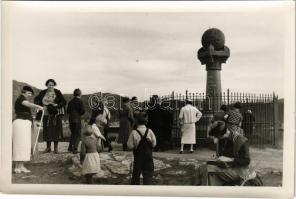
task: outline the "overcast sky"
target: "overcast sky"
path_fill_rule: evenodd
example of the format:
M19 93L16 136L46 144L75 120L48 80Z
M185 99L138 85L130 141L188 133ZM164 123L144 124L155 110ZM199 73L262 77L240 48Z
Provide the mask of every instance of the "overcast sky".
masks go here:
M28 83L39 88L45 88L44 83L50 77L57 81L59 89L64 93L71 93L77 87L81 88L84 93L90 93L98 91L111 92L133 96L135 95L142 99L147 88L151 93L168 94L172 91L181 92L187 90L197 92L205 92L206 82L206 72L204 67L197 58L197 51L201 46L201 37L204 31L213 27L218 28L224 32L226 39L225 45L229 47L231 54L226 64L222 64L222 90L228 89L242 92L261 93L270 93L274 91L283 97L284 79L284 72L285 26L283 12L270 10L266 7L262 10L250 12L202 12L178 12L166 13L144 12L132 13L116 12L104 13L96 10L94 5L89 13L86 8L82 13L79 9L66 6L64 9L55 9L59 6L47 6L45 1L43 5L31 6L28 1L17 4L6 4L6 11L5 16L9 23L6 27L8 54L7 60L8 66L13 68L13 79Z

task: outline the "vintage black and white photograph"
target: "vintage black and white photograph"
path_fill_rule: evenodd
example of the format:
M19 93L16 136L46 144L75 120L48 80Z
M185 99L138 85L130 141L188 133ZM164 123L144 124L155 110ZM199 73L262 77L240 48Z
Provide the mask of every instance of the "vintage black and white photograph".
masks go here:
M283 187L285 145L292 143L283 141L296 132L294 128L287 129L285 114L287 103L287 91L291 59L287 58L291 48L289 41L291 36L290 19L295 2L267 2L252 6L242 2L229 8L199 5L191 9L166 9L162 4L159 8L119 11L110 5L103 10L99 2L54 2L6 1L3 6L4 33L3 38L5 68L10 72L8 80L11 87L9 101L11 105L9 113L11 132L3 132L10 140L9 163L12 185L24 184L77 185L129 185L133 187L137 185L192 187L231 186L235 189L242 187ZM2 147L2 154L7 151Z

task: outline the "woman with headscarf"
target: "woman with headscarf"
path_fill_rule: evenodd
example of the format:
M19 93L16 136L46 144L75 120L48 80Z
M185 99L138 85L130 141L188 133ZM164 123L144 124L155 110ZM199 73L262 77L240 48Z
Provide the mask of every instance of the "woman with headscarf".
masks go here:
M233 108L228 111L225 115L224 118L227 124L229 130L235 132L235 131L239 132L243 134L243 132L241 130L241 125L243 118L242 114L241 114L240 110L242 107L240 102L236 102L233 107Z
M13 145L12 152L12 159L15 163L14 173L20 173L22 172L27 173L31 171L24 167L24 162L30 160L31 148L31 130L33 118L32 119L31 108L35 108L43 111L43 107L29 102L29 99L34 93L32 88L28 86L24 86L21 91L21 95L16 99L14 108L16 116L13 122L13 126L12 141L13 139L12 147Z
M130 105L130 101L128 97L123 97L122 100L123 104L122 108L119 111L119 121L120 119L119 125L120 123L119 132L118 143L121 143L123 148L123 151L127 151L127 143L128 139L133 127L134 121L133 111Z
M35 97L34 103L42 106L45 108L43 122L43 140L47 142L47 147L45 151L46 153L51 152L51 142L54 142L54 153L58 153L58 143L59 139L63 136L62 118L65 112L66 101L60 90L53 88L57 85L54 79L48 79L45 84L47 87L47 89L40 91L39 95ZM40 118L41 113L39 112L36 118Z

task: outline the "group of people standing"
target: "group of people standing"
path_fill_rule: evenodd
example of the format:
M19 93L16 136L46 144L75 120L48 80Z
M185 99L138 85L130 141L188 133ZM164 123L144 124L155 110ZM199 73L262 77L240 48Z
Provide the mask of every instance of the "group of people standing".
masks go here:
M123 151L128 151L127 143L128 137L132 130L136 128L136 121L135 119L139 113L146 113L148 118L149 118L147 122L147 127L153 131L156 137L157 141L154 151L164 151L170 147L170 143L171 139L173 124L173 114L168 108L164 107L157 95L153 95L150 100L148 107L144 107L139 104L137 97L132 97L130 100L127 96L122 98L123 105L121 110L119 110L119 135L118 142L123 144Z
M70 100L66 109L67 102L60 90L55 89L56 83L53 79L46 80L47 89L41 91L34 99L34 103L30 102L30 98L33 96L34 92L32 88L28 86L24 86L19 97L15 100L15 110L16 116L13 122L13 153L12 160L15 162L14 173L31 172L24 166L24 162L30 160L31 150L31 131L33 120L31 109L37 110L36 120L42 120L43 130L43 140L46 141L46 153L51 152L51 144L54 143L54 153L58 153L58 143L63 134L62 117L66 112L69 116L69 125L71 134L68 151L74 153L78 153L78 146L80 141L82 141L80 153L84 153L81 159L83 165L82 169L88 183L92 183L92 176L100 170L100 163L98 151L98 145L102 139L110 152L112 149L111 143L108 137L108 127L110 122L111 116L105 102L100 101L97 107L93 109L87 128L81 133L82 128L81 117L85 112L85 108L81 99L82 93L80 89L75 89L73 93L73 98ZM168 143L170 143L173 123L173 113L162 104L158 96L154 95L150 101L148 110L139 106L137 99L135 96L131 100L127 97L122 98L122 107L119 111L119 133L118 142L122 144L122 151L133 150L134 159L133 168L133 173L131 184L140 184L140 175L143 174L143 184L152 184L152 179L154 168L152 151L164 151ZM200 167L200 184L208 184L209 176L205 177L211 169L217 174L216 178L211 182L218 185L222 181L230 181L239 179L242 174L248 174L247 170L250 160L248 145L248 141L245 137L241 128L243 121L243 116L240 112L241 107L240 103L236 103L229 111L225 105L221 105L221 111L215 114L212 120L212 124L209 129L209 135L212 136L219 149L217 154L221 161L225 161L232 162L234 166L230 169L226 170L213 165L207 165ZM190 144L190 153L193 153L193 146L196 142L196 124L202 116L202 113L193 105L191 99L186 99L186 105L180 109L179 120L181 127L181 144L180 153L183 153L184 144ZM254 122L254 118L250 116L250 111L247 111L249 120Z

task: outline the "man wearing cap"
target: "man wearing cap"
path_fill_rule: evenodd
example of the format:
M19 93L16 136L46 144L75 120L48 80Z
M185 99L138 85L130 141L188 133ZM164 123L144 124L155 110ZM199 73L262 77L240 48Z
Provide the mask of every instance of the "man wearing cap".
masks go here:
M230 185L248 178L253 175L255 171L253 171L249 168L250 160L251 162L249 151L248 139L239 133L235 131L231 131L227 128L227 124L222 121L217 121L212 124L209 135L215 137L219 139L225 139L226 141L222 150L219 157L213 161L209 161L205 164L201 165L198 170L196 178L197 182L195 183L198 185L209 185L213 186Z
M195 107L192 105L192 101L191 99L187 99L186 101L186 105L185 106L181 108L179 116L181 127L181 131L182 135L181 140L181 146L180 153L183 153L183 150L184 144L190 144L190 153L193 153L193 146L196 142L196 132L195 123L200 120L201 116L202 118L202 113Z

